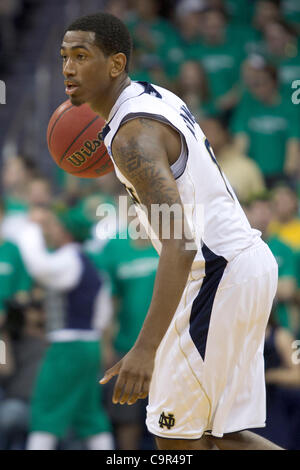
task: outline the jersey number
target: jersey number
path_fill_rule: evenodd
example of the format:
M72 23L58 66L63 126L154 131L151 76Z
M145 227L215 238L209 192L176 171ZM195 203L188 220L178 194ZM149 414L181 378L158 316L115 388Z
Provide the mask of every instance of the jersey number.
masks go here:
M196 122L194 117L190 111L186 106L182 105L180 109L180 115L183 119L186 125L186 126L196 139L195 129L194 124L195 126L195 122Z
M234 200L234 198L231 191L230 191L228 187L222 171L218 163L214 154L211 146L207 138L205 140L205 145L208 152L213 162L217 167L223 180L227 190L233 200Z

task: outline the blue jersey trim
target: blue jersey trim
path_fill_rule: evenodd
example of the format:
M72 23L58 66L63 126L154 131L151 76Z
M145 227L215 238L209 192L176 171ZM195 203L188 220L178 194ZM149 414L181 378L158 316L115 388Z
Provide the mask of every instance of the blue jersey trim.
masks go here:
M227 260L221 256L219 256L214 253L203 243L202 251L205 261L205 276L199 292L193 303L190 318L190 326L189 331L192 339L204 362L208 334L212 310L217 290L227 264Z

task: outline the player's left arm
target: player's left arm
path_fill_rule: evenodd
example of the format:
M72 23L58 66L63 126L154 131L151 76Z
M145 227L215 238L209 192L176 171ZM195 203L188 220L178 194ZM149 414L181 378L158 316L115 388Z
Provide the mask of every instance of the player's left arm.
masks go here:
M145 321L135 344L128 354L117 364L106 373L100 383L106 383L115 375L119 375L115 387L113 399L114 403L133 403L139 398L146 398L153 370L156 351L170 324L182 296L196 251L195 244L191 250L191 235L183 229L188 227L184 222L184 210L176 183L170 169L170 163L177 158L180 139L178 133L168 126L152 120L136 119L123 125L114 140L112 148L113 157L119 169L136 190L139 201L146 207L149 220L153 205L167 204L170 208L174 203L180 210L173 214L170 210L170 234L169 238L163 238L161 230L159 236L162 246L154 287L152 299ZM175 232L180 225L182 229L180 238Z

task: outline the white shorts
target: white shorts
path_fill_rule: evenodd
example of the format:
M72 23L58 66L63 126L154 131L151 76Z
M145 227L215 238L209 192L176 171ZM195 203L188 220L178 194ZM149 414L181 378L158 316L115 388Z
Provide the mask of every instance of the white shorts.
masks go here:
M222 257L218 257L207 249L206 256L206 276L199 281L194 276L187 284L181 300L173 319L157 351L154 370L150 387L146 424L152 434L165 438L198 439L206 432L221 438L224 433L265 426L266 413L264 367L263 351L265 331L277 287L277 264L267 245L260 240L255 246L244 251L228 263Z

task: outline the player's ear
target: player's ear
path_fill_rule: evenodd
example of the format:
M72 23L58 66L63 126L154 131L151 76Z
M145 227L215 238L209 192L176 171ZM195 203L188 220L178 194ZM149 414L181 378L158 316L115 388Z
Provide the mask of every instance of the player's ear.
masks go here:
M126 55L125 54L120 52L120 53L113 54L111 57L111 74L112 78L115 78L121 74L125 69L127 61Z

